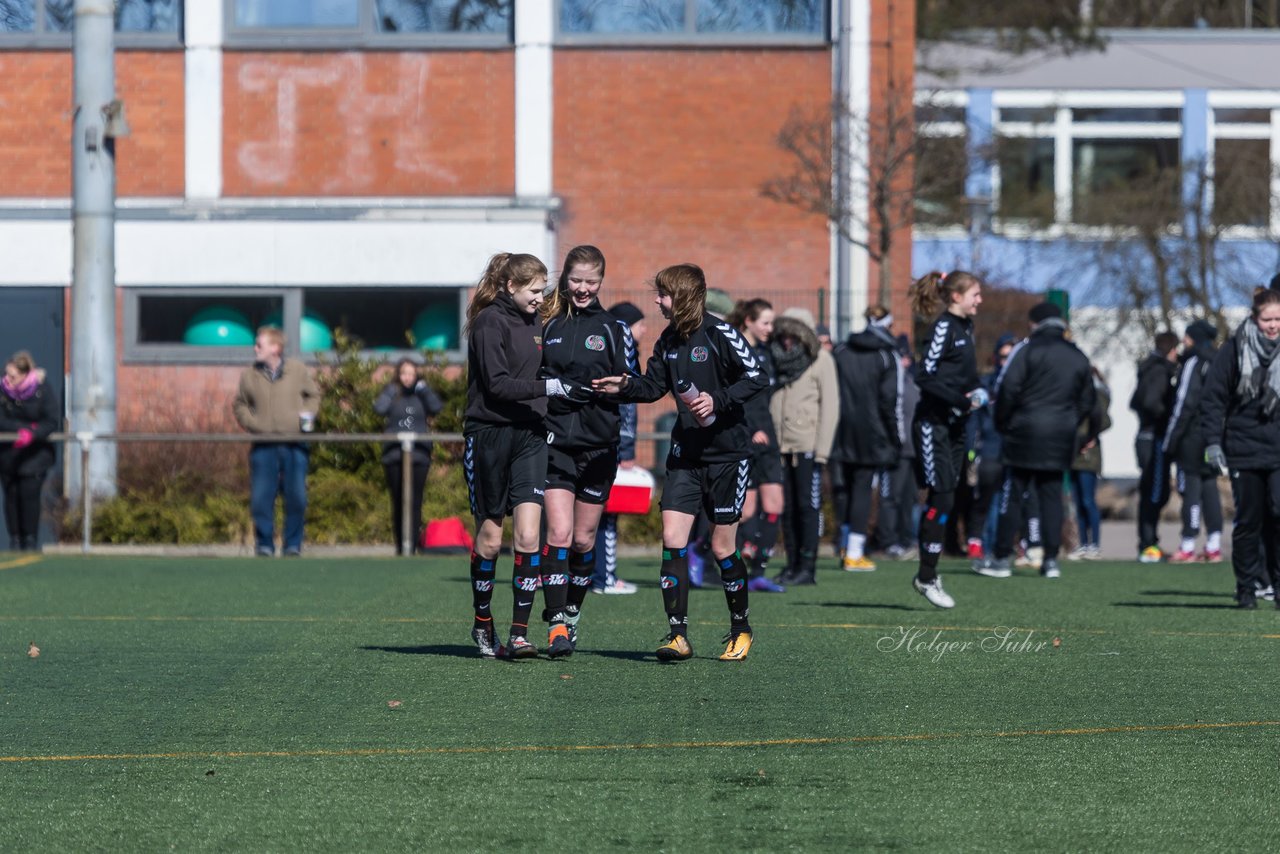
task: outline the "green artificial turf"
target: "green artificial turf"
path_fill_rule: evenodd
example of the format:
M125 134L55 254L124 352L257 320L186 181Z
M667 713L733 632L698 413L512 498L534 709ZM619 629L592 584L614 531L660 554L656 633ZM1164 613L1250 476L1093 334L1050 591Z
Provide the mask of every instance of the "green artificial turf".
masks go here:
M910 589L910 565L885 563L873 574L821 570L818 586L751 596L756 643L746 663L718 662L728 615L718 589L692 591L692 662L660 666L651 655L665 629L653 560L623 561L622 575L643 585L636 596L590 596L584 609L579 652L567 661L479 661L469 643L470 597L465 558L415 560L95 558L49 556L22 567L0 559L0 850L602 850L1276 850L1280 832L1269 810L1280 794L1280 614L1267 603L1251 614L1232 609L1230 568L1065 563L1063 579L985 579L944 560L944 578L959 607L938 612ZM511 590L500 584L494 610L505 629ZM999 627L1017 628L1002 645Z

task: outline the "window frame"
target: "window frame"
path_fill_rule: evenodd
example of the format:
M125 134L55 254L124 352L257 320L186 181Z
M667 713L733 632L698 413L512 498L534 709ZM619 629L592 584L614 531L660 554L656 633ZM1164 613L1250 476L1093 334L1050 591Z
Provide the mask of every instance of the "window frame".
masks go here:
M236 0L224 0L224 48L228 50L329 50L333 49L396 50L423 48L446 50L497 50L514 48L516 1L512 0L511 19L505 32L483 32L433 33L426 32L390 33L379 31L376 26L376 0L358 0L357 26L348 28L266 27L246 27L235 24Z
M73 43L73 32L48 30L46 23L46 0L35 0L35 25L31 32L0 32L0 52L14 50L71 50ZM176 50L185 49L185 3L179 2L177 28L172 32L158 32L114 31L114 44L117 49Z
M178 343L146 344L138 341L140 330L140 302L143 297L206 297L210 299L245 297L274 297L282 300L282 326L287 338L286 355L313 365L337 357L334 349L303 352L299 350L300 329L304 311L304 291L331 287L343 290L367 290L374 294L386 291L442 291L457 294L459 310L459 347L439 352L448 364L462 364L466 357L465 317L468 293L474 284L442 285L367 285L350 283L337 286L304 284L284 286L141 286L123 285L122 363L141 365L174 364L247 365L253 362L253 347L213 347ZM384 358L392 361L406 355L417 356L423 351L407 347L393 349L363 349L359 352L363 358Z
M561 27L563 0L554 0L554 42L557 47L664 47L817 47L829 45L832 40L831 29L832 25L831 6L829 2L821 2L823 21L818 33L721 32L696 30L696 0L685 0L685 27L681 30L661 32L616 33L594 33L566 32Z

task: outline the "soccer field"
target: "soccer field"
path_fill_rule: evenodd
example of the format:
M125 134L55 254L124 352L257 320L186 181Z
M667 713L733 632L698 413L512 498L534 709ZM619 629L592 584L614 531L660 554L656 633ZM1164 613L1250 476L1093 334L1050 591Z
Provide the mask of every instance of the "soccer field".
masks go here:
M868 575L821 570L818 586L751 598L756 643L746 663L718 662L728 615L718 588L692 592L693 661L660 666L651 654L665 630L653 559L623 561L622 575L643 584L639 595L588 598L578 653L566 661L480 661L469 644L470 596L466 559L252 559L0 557L0 848L7 850L781 850L1277 850L1280 830L1270 810L1280 797L1280 611L1235 612L1229 568L1067 563L1058 582L1027 574L1000 581L971 575L959 561L944 561L944 578L959 607L938 612L910 589L911 565L886 563ZM501 586L494 609L504 630L511 588Z

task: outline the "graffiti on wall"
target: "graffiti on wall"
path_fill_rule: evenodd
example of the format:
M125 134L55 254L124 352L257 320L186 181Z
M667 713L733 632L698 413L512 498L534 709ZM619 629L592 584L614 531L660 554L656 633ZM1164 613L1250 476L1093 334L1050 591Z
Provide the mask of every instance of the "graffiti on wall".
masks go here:
M362 190L372 186L376 178L376 150L388 145L393 151L396 171L422 175L452 185L458 182L456 174L430 161L427 155L430 128L427 105L427 85L430 73L430 58L420 55L401 55L391 85L372 92L366 54L349 53L302 65L295 60L254 59L242 65L237 79L244 94L275 99L275 122L260 127L260 136L239 142L236 152L237 161L249 181L265 187L284 185L295 179L302 160L303 148L322 138L330 147L334 137L340 137L339 154L317 186L323 192ZM389 121L396 123L396 132L386 139L380 139L373 126ZM318 116L313 103L319 96L333 104Z

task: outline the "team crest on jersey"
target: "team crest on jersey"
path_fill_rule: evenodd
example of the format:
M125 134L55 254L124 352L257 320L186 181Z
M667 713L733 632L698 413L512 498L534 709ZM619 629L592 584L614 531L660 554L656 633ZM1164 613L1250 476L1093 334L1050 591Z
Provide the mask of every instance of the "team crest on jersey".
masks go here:
M693 347L690 354L691 361L696 362L703 362L707 361L709 356L707 348L702 346Z
M590 335L586 338L585 345L587 349L595 351L603 351L605 348L605 342L603 337L599 335Z

